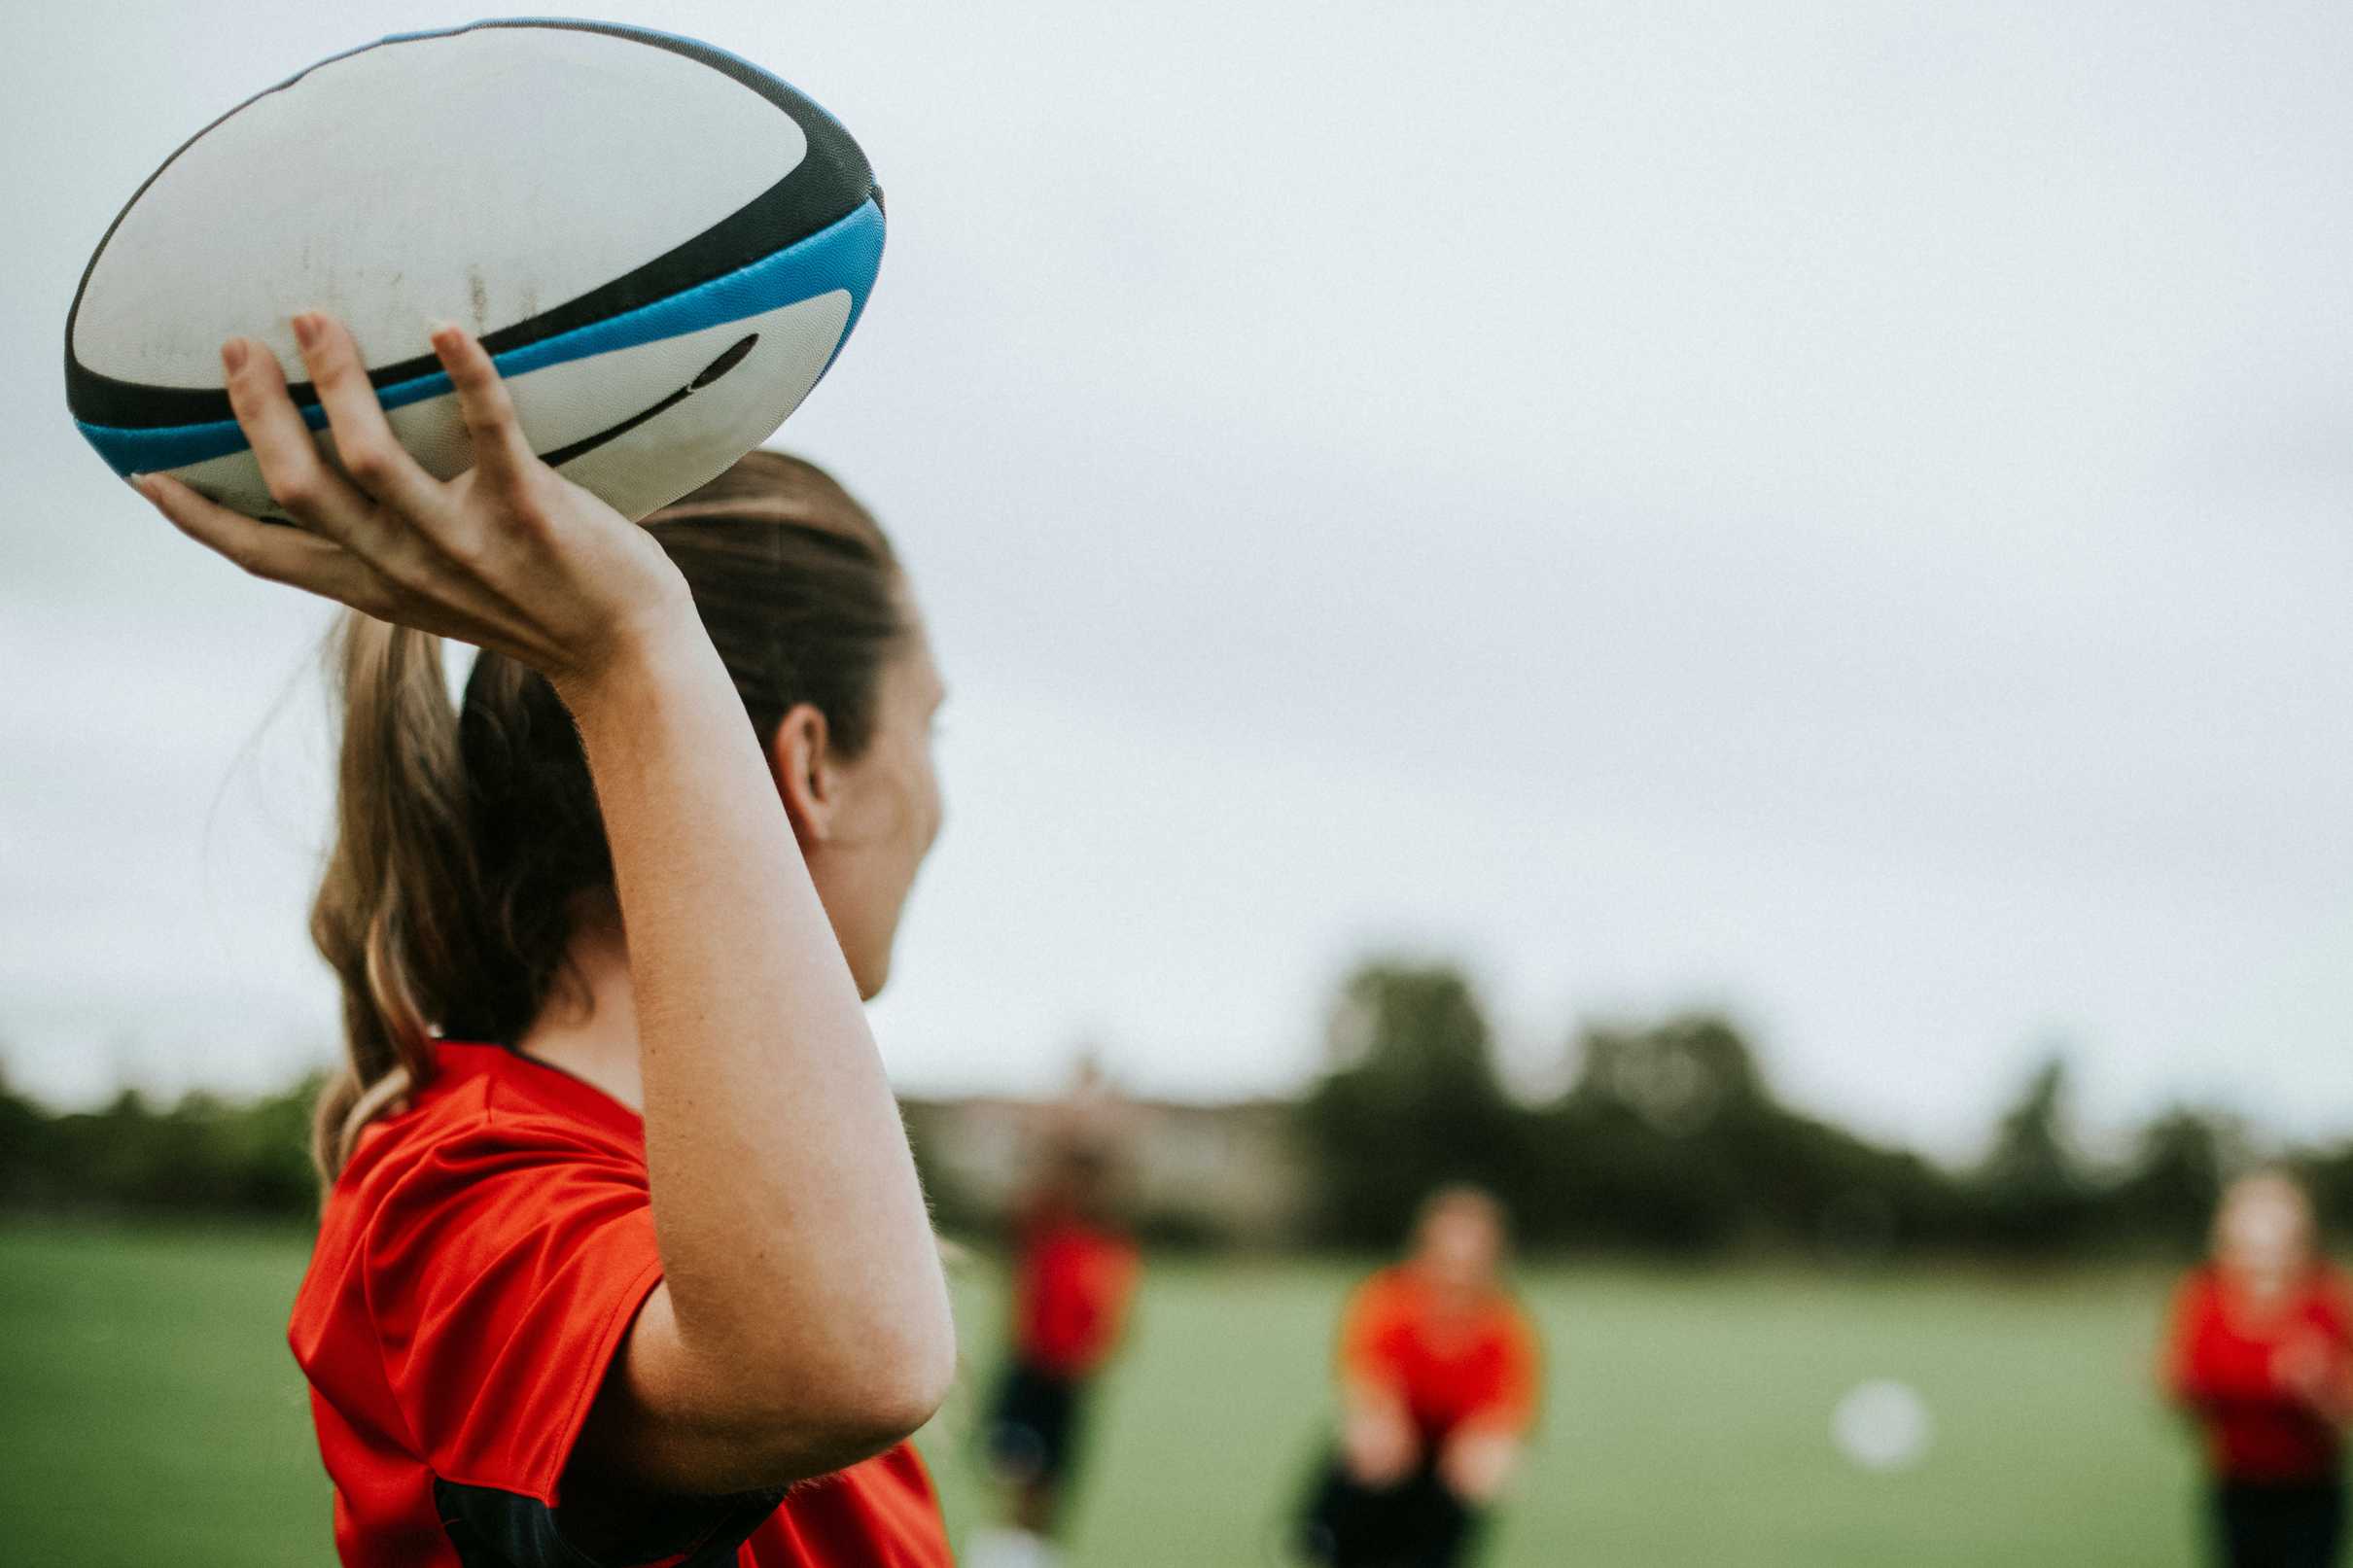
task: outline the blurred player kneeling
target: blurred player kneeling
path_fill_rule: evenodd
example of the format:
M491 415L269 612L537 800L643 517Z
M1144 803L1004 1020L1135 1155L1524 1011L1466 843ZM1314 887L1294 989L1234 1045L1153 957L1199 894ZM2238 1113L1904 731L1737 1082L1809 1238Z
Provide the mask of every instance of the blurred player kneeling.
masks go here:
M1359 1285L1345 1312L1340 1346L1341 1420L1337 1449L1309 1498L1296 1542L1303 1557L1319 1568L1444 1568L1462 1561L1482 1517L1513 1475L1535 1411L1539 1358L1533 1329L1501 1281L1506 1237L1501 1206L1481 1189L1459 1185L1436 1192L1422 1206L1409 1257Z

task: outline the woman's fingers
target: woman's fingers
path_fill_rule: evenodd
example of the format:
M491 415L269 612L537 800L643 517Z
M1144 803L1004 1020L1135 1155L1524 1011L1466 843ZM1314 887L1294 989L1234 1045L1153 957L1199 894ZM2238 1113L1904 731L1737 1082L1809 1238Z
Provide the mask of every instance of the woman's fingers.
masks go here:
M338 461L345 474L367 494L414 518L439 501L439 485L408 454L392 431L367 371L365 359L348 330L337 319L310 311L292 318L305 366L327 416Z
M459 410L471 436L476 473L496 487L509 492L539 461L522 431L507 389L491 357L473 334L454 325L442 322L432 329L431 342L456 391Z
M178 479L166 474L133 475L132 486L181 531L257 577L299 587L379 615L390 604L390 588L365 562L338 544L296 528L264 523L208 500Z
M409 590L345 547L296 528L264 523L210 501L169 474L133 475L131 485L184 533L257 577L307 590L380 619L483 646L493 646L527 661L535 655L531 645L504 635L505 627L467 611L463 607Z
M224 343L222 357L232 410L254 455L270 497L294 517L333 539L345 540L364 522L370 503L325 462L310 430L289 397L284 374L274 356L262 344L240 337Z
M412 459L390 427L355 338L339 320L315 310L291 319L303 359L327 417L341 469L370 503L364 515L350 518L338 540L365 557L386 576L419 591L446 577L445 565L471 554L478 528L472 528L450 504L449 491Z
M474 468L447 484L434 478L398 444L355 341L341 324L317 312L297 318L297 334L343 466L333 463L292 401L279 362L258 343L234 338L224 347L231 402L270 495L306 529L274 528L211 502L181 482L154 474L139 481L139 490L184 532L255 575L302 587L385 619L504 649L541 668L565 665L579 639L603 637L607 620L630 608L629 586L667 601L683 584L649 538L547 468L531 450L494 363L472 333L445 326L432 335L474 444Z

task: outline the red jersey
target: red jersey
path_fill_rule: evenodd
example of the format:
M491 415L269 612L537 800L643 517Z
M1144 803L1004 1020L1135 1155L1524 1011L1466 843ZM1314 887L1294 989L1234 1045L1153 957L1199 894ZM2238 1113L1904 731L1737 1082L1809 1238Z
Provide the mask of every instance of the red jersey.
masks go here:
M1435 1443L1458 1426L1477 1423L1515 1432L1526 1430L1536 1414L1540 1366L1535 1332L1516 1304L1499 1289L1465 1309L1451 1305L1409 1264L1377 1272L1354 1292L1345 1312L1340 1346L1341 1373L1350 1381L1387 1389L1401 1400L1425 1442Z
M439 1044L437 1075L405 1110L369 1128L332 1191L289 1335L309 1383L323 1458L334 1486L335 1545L346 1568L462 1568L660 1564L667 1568L948 1568L951 1558L931 1480L909 1445L788 1492L667 1500L642 1520L642 1539L618 1555L588 1556L564 1538L559 1508L565 1466L598 1390L640 1307L661 1278L639 1116L582 1081L497 1046Z
M2163 1376L2169 1392L2203 1423L2211 1470L2227 1480L2291 1481L2332 1478L2340 1464L2341 1445L2337 1432L2277 1378L2274 1362L2283 1345L2315 1339L2335 1352L2340 1378L2353 1367L2353 1312L2343 1279L2333 1269L2316 1268L2304 1285L2275 1308L2261 1311L2245 1302L2219 1271L2207 1266L2192 1272L2176 1294Z
M1122 1235L1096 1226L1068 1210L1046 1209L1026 1223L1015 1289L1014 1321L1017 1354L1030 1366L1060 1377L1080 1377L1094 1373L1116 1345L1139 1268L1138 1248Z

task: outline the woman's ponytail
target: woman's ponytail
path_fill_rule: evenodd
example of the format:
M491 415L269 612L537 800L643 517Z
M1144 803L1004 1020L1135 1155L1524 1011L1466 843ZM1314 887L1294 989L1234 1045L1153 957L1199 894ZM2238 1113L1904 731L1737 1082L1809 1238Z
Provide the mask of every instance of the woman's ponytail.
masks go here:
M340 1170L361 1129L429 1075L431 1040L464 958L466 913L477 906L478 873L474 861L457 720L443 675L440 639L349 612L330 640L330 657L342 713L334 843L311 909L311 938L340 983L348 1061L321 1096L314 1121L312 1153L327 1180Z

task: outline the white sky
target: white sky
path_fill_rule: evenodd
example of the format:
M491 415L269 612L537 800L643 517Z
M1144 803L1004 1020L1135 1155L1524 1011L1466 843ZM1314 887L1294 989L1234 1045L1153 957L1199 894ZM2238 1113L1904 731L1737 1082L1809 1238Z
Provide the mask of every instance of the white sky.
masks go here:
M1524 1073L1540 1080L1577 1020L1722 1002L1754 1028L1779 1085L1806 1104L1949 1151L1967 1148L2036 1052L2070 1045L2091 1122L2112 1127L2179 1095L2222 1100L2297 1133L2353 1129L2353 667L2347 660L2353 483L2353 10L2329 4L1204 4L1156 8L644 4L627 15L745 52L809 90L855 128L890 192L892 245L872 309L833 374L781 438L833 468L879 510L912 562L955 690L944 749L952 823L918 893L877 1028L909 1087L1043 1086L1087 1036L1141 1089L1214 1096L1300 1082L1343 965L1390 944L1469 961ZM0 465L14 517L0 532L0 1035L14 1079L60 1098L139 1083L265 1086L332 1049L332 997L299 928L325 801L318 699L299 671L322 615L169 537L80 444L63 412L58 341L79 267L123 197L187 133L257 87L374 34L472 18L476 5L85 4L28 12L0 66L9 239L0 259Z

